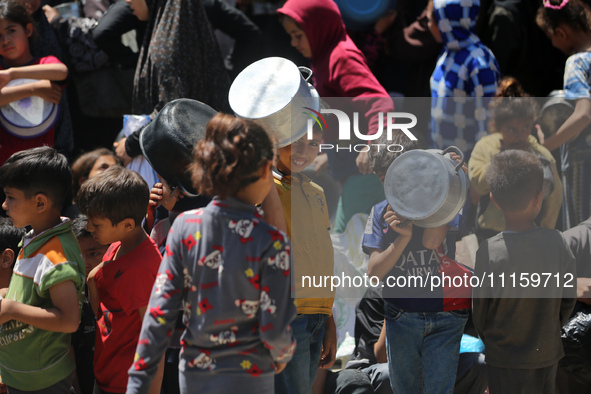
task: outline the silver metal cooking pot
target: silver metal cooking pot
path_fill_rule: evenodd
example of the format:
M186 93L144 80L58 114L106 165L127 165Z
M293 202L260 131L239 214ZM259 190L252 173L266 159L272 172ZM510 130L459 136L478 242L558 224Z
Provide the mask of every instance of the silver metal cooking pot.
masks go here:
M547 100L544 104L540 112L540 115L537 122L540 126L545 137L547 138L556 133L556 132L574 111L574 107L570 102L565 99L565 92L562 90L556 90L551 92Z
M467 197L469 183L467 174L463 171L464 155L457 147L451 146L442 151L437 149L421 150L412 150L402 154L390 165L384 181L385 195L391 207L400 217L410 220L415 225L426 228L434 228L448 223L456 216L463 206ZM458 164L449 157L448 152L454 152L460 156L462 161Z
M298 67L290 60L278 57L270 57L258 61L245 68L234 80L229 91L229 104L237 116L255 121L261 125L271 134L276 133L279 147L284 147L300 139L307 132L307 122L310 117L303 113L306 107L318 111L320 107L320 98L313 86L307 82L312 75L312 71L304 67ZM309 75L304 79L300 71L305 71Z

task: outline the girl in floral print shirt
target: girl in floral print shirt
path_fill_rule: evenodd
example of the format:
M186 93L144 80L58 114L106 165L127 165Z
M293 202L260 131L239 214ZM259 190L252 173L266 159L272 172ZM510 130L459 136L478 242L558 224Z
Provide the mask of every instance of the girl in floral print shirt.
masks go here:
M179 365L180 392L214 392L273 393L273 373L282 370L293 354L295 344L289 324L295 316L295 308L290 293L291 248L287 236L265 222L255 206L263 201L273 185L270 168L274 155L273 144L263 129L253 123L219 113L209 122L204 139L197 144L192 178L200 193L215 196L206 208L185 212L175 220L167 241L166 251L154 286L138 344L135 362L129 372L128 393L147 392L155 370L166 349L179 307L183 308L183 321L186 327L181 339L182 347Z

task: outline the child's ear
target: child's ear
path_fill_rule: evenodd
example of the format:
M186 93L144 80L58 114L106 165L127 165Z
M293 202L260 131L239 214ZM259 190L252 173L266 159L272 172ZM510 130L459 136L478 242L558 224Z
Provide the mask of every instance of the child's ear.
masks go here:
M36 207L37 213L41 213L49 209L50 205L50 201L46 195L42 193L38 193L38 194L34 196L36 204Z
M558 27L554 29L554 35L563 40L567 38L567 32L564 28L560 27Z
M131 218L125 218L122 222L122 224L126 231L130 231L134 229L136 226L135 220Z
M489 194L490 198L493 203L498 209L502 211L502 209L496 201L491 191Z
M6 248L0 255L0 266L3 268L10 268L15 260L15 254L13 250L9 248Z
M534 206L540 210L543 202L543 191L540 191L534 198Z
M29 38L32 36L33 32L33 27L32 23L28 23L25 27L25 29L26 37Z
M271 169L273 164L270 160L269 162L262 166L260 171L261 171L260 175L262 179L268 179L271 175L272 169Z

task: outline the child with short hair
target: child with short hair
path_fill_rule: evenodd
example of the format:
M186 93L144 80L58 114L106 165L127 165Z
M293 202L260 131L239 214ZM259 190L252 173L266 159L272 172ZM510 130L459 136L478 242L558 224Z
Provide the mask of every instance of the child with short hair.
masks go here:
M334 253L330 233L330 225L324 192L322 188L310 180L302 171L313 162L318 154L323 135L321 131L314 127L312 140L306 135L289 145L278 149L278 158L273 176L287 223L288 235L292 241L294 260L293 278L295 303L298 315L292 324L294 335L298 343L294 357L282 373L275 377L275 393L310 393L318 368L328 369L334 364L336 353L336 327L332 314L334 293L326 289L311 289L303 287L303 275L314 277L323 277L334 274Z
M84 301L81 313L81 321L78 329L72 336L72 344L76 361L76 375L77 379L74 380L74 387L77 393L88 394L92 394L95 380L93 364L95 339L96 333L96 320L90 302L87 285L85 291ZM102 262L103 257L109 246L98 243L86 229L87 223L87 218L83 215L79 215L72 222L72 229L80 246L82 257L84 261L86 274L88 274L97 266Z
M127 371L134 361L134 356L142 321L161 260L161 256L154 242L148 236L140 224L146 214L149 198L149 188L139 174L119 166L113 166L83 184L77 196L77 201L80 211L88 217L87 229L98 242L105 245L110 245L101 263L90 272L87 279L92 309L97 318L97 332L95 346L94 367L96 385L100 392L117 393L125 393L128 377ZM156 376L153 389L159 391L162 374L161 368Z
M490 393L519 393L523 392L554 393L556 372L559 360L564 356L561 339L561 327L566 323L574 306L576 285L575 260L569 247L561 233L555 230L538 228L533 221L540 211L542 203L543 170L539 159L532 153L520 150L507 150L493 157L487 173L487 181L491 191L491 201L503 211L506 225L505 230L481 244L476 255L475 276L485 279L481 286L473 288L473 319L474 325L486 347L486 359ZM535 275L552 275L552 282L539 288L534 285ZM511 282L510 274L517 277L519 283ZM524 282L524 278L533 280L531 286ZM569 279L574 291L567 291ZM507 281L502 285L500 281L503 274Z
M277 11L284 29L291 37L291 45L310 61L311 68L314 73L314 85L321 98L350 98L350 100L339 100L339 104L348 102L352 109L364 115L358 124L361 133L369 135L377 132L385 121L385 114L394 111L394 105L390 96L372 73L363 54L348 35L336 2L332 0L287 0ZM342 192L336 209L334 233L344 233L350 218L357 212L368 213L374 203L383 199L383 189L374 175L370 173L367 156L367 150L361 149L360 153L344 149L340 151L330 150L325 154L319 155L318 170L322 162L327 163L333 179L342 183ZM329 143L338 143L337 127L328 127L323 141Z
M20 250L19 244L26 232L24 229L20 229L15 227L8 218L0 217L0 300L7 290L13 273L13 268ZM0 383L0 390L6 390L6 386L4 383Z
M15 227L8 218L0 217L0 289L7 289L9 285L13 272L13 268L20 250L19 244L26 232L24 229Z
M174 222L167 240L166 251L150 301L149 312L144 320L135 362L129 373L128 393L146 392L159 360L165 352L177 319L179 307L183 306L183 321L186 327L182 337L179 367L180 393L273 393L273 374L283 369L293 354L295 343L289 325L295 315L295 308L290 298L290 284L291 250L289 241L285 234L265 222L256 207L265 199L272 187L271 168L275 148L263 128L253 122L218 113L208 124L204 138L196 145L192 179L200 194L215 196L206 207L181 213Z
M439 287L433 292L428 288L415 287L401 288L387 286L382 289L385 302L386 338L390 383L394 393L453 392L459 356L460 344L470 305L470 299L452 295L454 288ZM455 276L456 272L468 275L468 271L450 259L455 257L455 243L460 214L449 223L435 228L422 228L408 223L389 207L388 201L384 200L374 206L367 223L362 242L363 251L369 255L368 274L383 279L385 284L391 283L391 279L403 278L405 283L410 283L410 278L418 276L427 281L430 276ZM402 153L420 147L417 143L398 131L389 142L384 135L375 144L398 144L404 149L399 152L391 152L386 149L370 149L370 162L374 171L383 182L390 164ZM444 262L437 249L444 251L449 258Z
M554 157L546 148L538 143L535 137L531 134L534 129L534 122L538 113L538 107L534 99L523 93L521 86L513 77L502 78L496 97L491 101L492 119L491 125L494 132L484 137L477 142L470 158L468 167L471 187L480 197L476 233L479 243L505 229L504 215L500 209L490 202L490 190L485 177L493 156L508 149L520 149L533 152L541 161L544 169L544 195L541 212L536 221L541 227L553 229L556 225L562 202L562 184L559 177Z
M68 392L71 386L75 365L69 353L71 339L70 334L78 328L84 283L84 266L79 247L72 232L69 219L60 217L60 210L72 183L69 167L65 157L49 147L41 147L15 153L0 168L0 179L6 198L2 206L15 226L20 228L29 226L33 229L26 234L6 296L0 302L0 321L3 325L0 334L0 374L9 391Z

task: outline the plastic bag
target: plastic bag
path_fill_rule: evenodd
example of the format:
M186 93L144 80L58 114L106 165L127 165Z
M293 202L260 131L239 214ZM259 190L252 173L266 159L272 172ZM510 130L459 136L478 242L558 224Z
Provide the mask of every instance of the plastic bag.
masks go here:
M580 382L591 386L591 306L577 302L575 309L569 321L563 327L561 331L561 335L565 356L559 361L560 367L572 374L574 378Z

